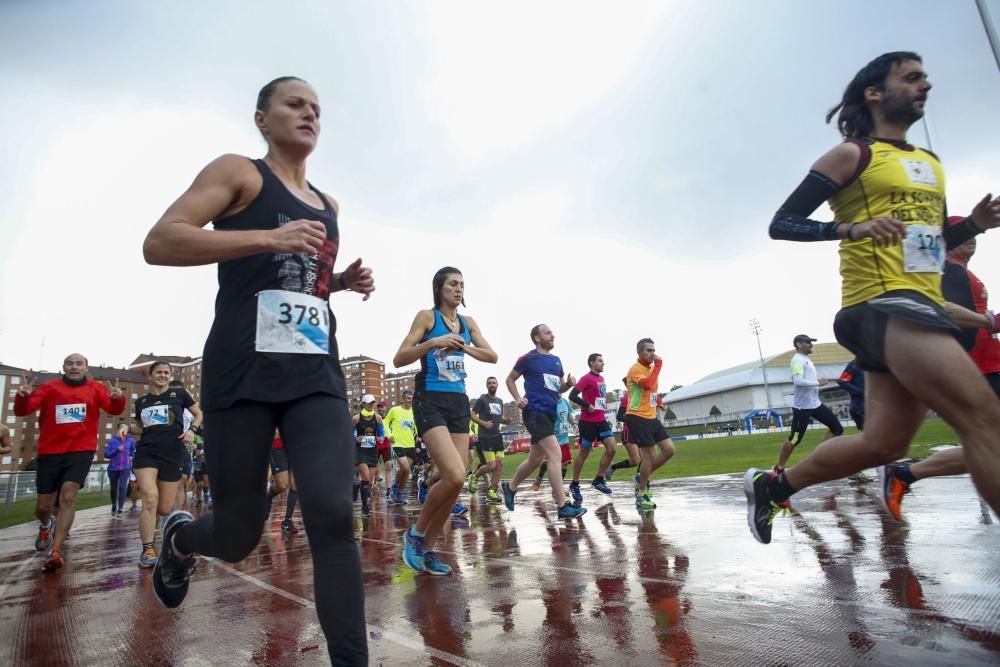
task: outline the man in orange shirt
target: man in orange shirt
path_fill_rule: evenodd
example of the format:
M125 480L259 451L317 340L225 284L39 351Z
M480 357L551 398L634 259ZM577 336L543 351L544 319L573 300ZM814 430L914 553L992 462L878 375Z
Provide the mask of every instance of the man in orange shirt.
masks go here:
M648 337L637 342L638 361L629 369L627 376L627 396L626 423L628 427L628 444L634 444L641 450L651 449L655 445L661 450L655 457L643 451L638 473L634 478L636 482L636 506L640 509L650 510L657 508L651 497L648 484L651 474L664 465L675 453L675 448L668 432L657 418L658 379L662 366L662 359L656 355L654 341Z
M40 521L39 533L35 543L36 550L43 551L52 546L42 571L53 572L62 567L61 547L75 519L75 503L78 492L85 482L97 445L98 424L101 410L113 415L121 415L127 402L117 383L108 387L87 377L88 361L82 354L71 354L64 360L62 377L44 383L35 390L26 375L15 396L14 409L15 416L26 416L39 410L39 432L36 483L37 498L35 515ZM57 491L59 495L58 525L54 526L53 507Z

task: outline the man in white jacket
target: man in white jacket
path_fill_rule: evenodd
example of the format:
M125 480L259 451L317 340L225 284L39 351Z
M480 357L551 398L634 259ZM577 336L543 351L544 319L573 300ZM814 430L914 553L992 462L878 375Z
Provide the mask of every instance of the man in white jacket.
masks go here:
M783 472L786 463L795 447L800 443L811 420L815 419L829 428L824 439L841 435L844 429L834 413L819 400L819 388L829 381L824 378L818 378L814 364L808 357L812 352L815 339L800 333L792 341L797 353L792 356L790 363L792 381L794 386L792 423L789 435L781 447L777 464L774 468L775 473Z

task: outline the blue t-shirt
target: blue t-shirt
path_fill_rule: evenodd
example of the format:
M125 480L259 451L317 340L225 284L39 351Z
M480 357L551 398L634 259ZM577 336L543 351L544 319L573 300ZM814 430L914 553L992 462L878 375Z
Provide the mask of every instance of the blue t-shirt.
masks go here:
M465 366L464 351L458 350L444 351L433 348L421 358L421 370L415 378L415 388L418 393L431 392L440 392L465 394ZM435 325L423 337L422 342L446 334L453 333L446 325L440 312L434 309ZM467 345L471 344L471 337L465 318L458 314L460 326L458 334Z
M525 397L528 402L527 407L551 414L555 413L560 396L559 390L562 383L563 369L559 357L549 354L543 354L533 350L518 359L513 369L524 378Z
M556 409L556 418L554 426L555 433L559 445L568 444L569 440L569 416L572 410L570 403L565 397L560 397Z

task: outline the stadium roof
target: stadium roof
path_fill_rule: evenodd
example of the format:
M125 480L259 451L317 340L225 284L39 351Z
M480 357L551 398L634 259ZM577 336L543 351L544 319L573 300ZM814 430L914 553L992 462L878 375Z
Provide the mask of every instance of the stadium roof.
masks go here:
M665 400L669 402L682 400L748 386L763 385L764 376L760 361L756 360L718 371L704 377L693 384L678 389L667 394ZM843 366L853 358L852 354L837 343L822 343L814 346L811 358L816 367L830 365ZM791 382L789 364L791 358L795 353L794 349L765 358L764 365L767 369L768 382L779 383Z

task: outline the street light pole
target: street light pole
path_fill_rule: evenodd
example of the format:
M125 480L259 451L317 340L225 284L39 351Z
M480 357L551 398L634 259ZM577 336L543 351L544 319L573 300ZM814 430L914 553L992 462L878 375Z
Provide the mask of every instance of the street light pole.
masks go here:
M763 377L767 406L769 411L768 422L770 420L772 409L770 398L769 387L767 378L766 367L764 363L760 338L760 334L762 330L760 323L755 317L749 323L752 331L756 337L757 341L760 363Z

